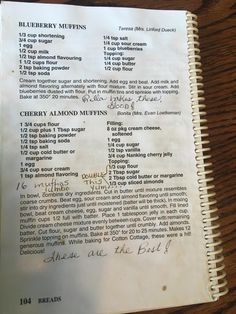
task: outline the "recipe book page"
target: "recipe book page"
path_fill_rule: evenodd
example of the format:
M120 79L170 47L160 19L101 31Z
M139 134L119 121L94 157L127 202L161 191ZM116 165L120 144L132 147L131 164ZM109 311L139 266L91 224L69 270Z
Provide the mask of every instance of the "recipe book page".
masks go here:
M1 119L2 152L1 169L1 307L4 314L20 313L71 314L118 313L204 302L211 300L208 284L209 278L198 187L191 106L188 58L188 44L185 11L164 11L122 8L80 7L61 5L12 3L2 2L2 44L1 49L3 68L1 87L2 98Z

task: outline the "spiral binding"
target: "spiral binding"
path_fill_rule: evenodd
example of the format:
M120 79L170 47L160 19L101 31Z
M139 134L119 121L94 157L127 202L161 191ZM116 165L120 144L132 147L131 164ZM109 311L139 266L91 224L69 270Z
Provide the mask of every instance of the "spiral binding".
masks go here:
M211 169L212 163L208 161L211 157L209 152L210 148L206 146L209 144L206 122L208 121L203 117L206 115L204 101L205 100L201 72L202 74L200 56L197 16L187 11L188 54L189 58L190 88L191 96L191 101L193 121L194 139L197 167L200 200L201 202L201 213L203 217L204 235L206 241L206 245L209 273L209 290L213 300L217 300L228 292L227 286L226 275L224 267L220 236L221 235L219 229L220 225L217 223L218 217L216 213L217 211L214 189L214 185L212 184L213 178L211 177L212 171Z

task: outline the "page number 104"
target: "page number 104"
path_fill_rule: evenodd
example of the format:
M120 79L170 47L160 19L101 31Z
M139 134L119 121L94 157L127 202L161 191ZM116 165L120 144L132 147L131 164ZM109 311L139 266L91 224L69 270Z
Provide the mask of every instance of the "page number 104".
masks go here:
M20 305L24 305L31 304L31 298L28 298L24 297L26 298L21 298L20 301Z

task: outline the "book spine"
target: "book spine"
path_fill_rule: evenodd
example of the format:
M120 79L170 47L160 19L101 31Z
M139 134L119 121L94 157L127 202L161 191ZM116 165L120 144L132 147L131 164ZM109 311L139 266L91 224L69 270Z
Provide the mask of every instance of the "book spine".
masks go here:
M200 56L197 16L187 11L187 28L188 44L189 72L191 101L193 121L194 138L196 162L201 210L207 256L209 273L209 290L213 301L226 294L228 291L227 287L226 274L224 270L225 267L223 262L224 258L222 252L223 250L221 246L220 235L217 211L214 189L210 158L211 158L209 144L207 128L207 121L205 117L206 113L204 110L204 95L202 79L201 60Z

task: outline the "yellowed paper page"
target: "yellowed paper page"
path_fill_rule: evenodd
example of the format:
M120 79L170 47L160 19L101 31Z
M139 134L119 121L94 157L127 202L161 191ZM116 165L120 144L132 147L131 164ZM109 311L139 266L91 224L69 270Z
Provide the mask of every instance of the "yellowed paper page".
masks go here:
M2 2L3 62L3 79L1 83L3 96L1 125L3 155L1 167L1 313L68 314L78 313L82 314L119 313L182 305L210 301L209 278L198 188L190 97L186 20L186 11L165 11L119 8L79 7L62 5L11 3Z

